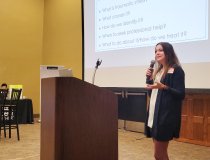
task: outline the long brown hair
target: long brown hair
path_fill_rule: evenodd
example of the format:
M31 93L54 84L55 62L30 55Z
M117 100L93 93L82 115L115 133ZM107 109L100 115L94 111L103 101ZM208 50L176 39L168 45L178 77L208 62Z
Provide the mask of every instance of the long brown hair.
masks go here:
M167 73L169 68L171 67L180 66L180 63L178 58L175 52L173 47L170 43L166 42L160 42L156 44L156 48L155 46L156 49L157 45L161 45L163 49L166 59L166 66L164 70L164 72L162 78L165 77L166 73ZM163 68L162 64L160 64L158 63L157 69L154 73L154 78L158 72Z

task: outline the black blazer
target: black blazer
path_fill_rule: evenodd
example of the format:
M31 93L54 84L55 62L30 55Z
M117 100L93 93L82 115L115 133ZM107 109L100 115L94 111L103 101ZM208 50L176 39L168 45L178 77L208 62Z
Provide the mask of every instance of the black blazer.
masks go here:
M150 129L147 125L148 120L149 112L147 112L147 116L145 124L145 133L148 137L152 137L157 140L162 141L166 141L170 140L174 138L178 138L179 136L181 121L181 110L182 102L185 96L185 74L183 70L180 66L174 66L174 72L172 73L167 73L164 78L161 79L161 83L162 83L168 86L170 88L163 90L158 90L157 98L156 100L154 116L152 129Z

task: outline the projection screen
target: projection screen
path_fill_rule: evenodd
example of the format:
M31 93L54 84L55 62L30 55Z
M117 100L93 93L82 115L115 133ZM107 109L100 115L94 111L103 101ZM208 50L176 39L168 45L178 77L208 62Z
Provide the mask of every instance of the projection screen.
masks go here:
M92 83L97 59L103 60L96 72L94 81L96 85L104 87L145 87L145 72L150 63L154 58L154 48L157 43L162 41L172 43L179 59L185 72L186 82L186 88L210 88L210 57L209 22L209 5L208 0L178 0L174 1L162 0L157 1L155 0L83 0L83 31L84 51L83 55L84 61L83 68L84 80Z

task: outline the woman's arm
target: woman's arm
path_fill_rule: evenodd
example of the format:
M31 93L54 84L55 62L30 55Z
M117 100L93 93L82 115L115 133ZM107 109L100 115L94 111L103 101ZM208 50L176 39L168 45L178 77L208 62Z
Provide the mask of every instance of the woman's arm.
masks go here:
M185 74L182 68L180 67L176 67L174 70L172 81L172 86L167 86L167 88L165 90L179 98L184 99L185 95Z

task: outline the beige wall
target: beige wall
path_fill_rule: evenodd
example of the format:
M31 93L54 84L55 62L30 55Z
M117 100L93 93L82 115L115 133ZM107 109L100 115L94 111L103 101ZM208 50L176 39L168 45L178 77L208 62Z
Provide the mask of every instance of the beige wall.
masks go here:
M73 75L78 78L82 78L82 47L81 12L81 1L75 0L0 0L0 83L5 82L9 84L23 84L23 95L33 100L34 115L40 113L40 65L62 65L73 70Z
M44 28L43 51L43 65L62 65L73 70L73 75L78 78L82 78L82 40L81 17L81 0L45 0L44 21Z
M33 100L34 114L39 113L39 102L40 90L39 86L40 82L39 77L39 67L41 63L42 49L43 18L44 4L43 0L0 0L0 83L5 82L9 84L23 84L23 95L24 95Z

